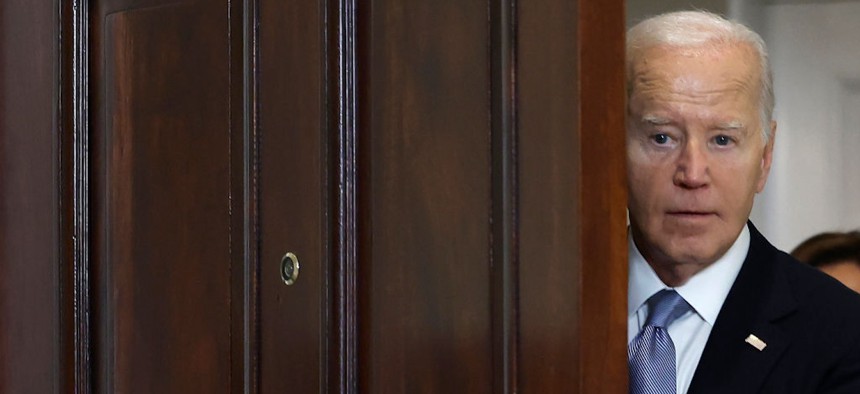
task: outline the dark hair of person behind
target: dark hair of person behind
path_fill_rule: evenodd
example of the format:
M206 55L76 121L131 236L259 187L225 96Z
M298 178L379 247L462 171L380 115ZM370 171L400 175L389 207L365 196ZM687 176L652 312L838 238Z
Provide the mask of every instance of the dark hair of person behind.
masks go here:
M790 254L801 261L817 267L843 261L852 261L860 264L860 231L852 231L850 232L829 232L823 233L813 236L799 244Z

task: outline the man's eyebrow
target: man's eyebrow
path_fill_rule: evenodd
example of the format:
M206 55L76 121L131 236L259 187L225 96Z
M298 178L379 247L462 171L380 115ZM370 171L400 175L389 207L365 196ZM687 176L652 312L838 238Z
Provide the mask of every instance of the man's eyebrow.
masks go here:
M745 127L743 123L739 121L735 120L731 121L718 123L716 126L716 129L721 130L735 130L742 129Z
M667 125L671 123L671 121L667 118L654 115L645 115L641 118L643 123L647 123L653 125Z

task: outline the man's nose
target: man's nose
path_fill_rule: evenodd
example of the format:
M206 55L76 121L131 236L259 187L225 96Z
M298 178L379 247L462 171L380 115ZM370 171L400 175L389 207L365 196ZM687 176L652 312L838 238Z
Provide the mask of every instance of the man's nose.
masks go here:
M692 140L688 140L683 147L678 157L677 166L673 181L676 186L688 189L695 189L703 187L707 185L709 176L708 159L704 144L698 141Z

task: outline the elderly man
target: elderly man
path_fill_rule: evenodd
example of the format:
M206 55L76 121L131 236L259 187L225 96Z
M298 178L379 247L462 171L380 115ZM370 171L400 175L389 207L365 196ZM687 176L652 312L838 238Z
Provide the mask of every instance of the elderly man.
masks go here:
M649 18L628 31L627 58L628 100L627 147L630 227L629 236L630 262L628 332L631 393L860 393L860 297L837 282L774 248L748 220L755 194L764 188L772 161L776 125L771 119L773 96L765 46L760 37L742 25L705 12L677 12Z

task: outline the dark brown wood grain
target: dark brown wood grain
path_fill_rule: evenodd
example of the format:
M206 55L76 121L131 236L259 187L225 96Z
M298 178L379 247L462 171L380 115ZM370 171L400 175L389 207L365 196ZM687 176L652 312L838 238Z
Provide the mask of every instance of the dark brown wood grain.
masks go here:
M331 259L327 237L330 217L327 190L327 132L324 75L324 17L322 3L315 1L261 0L259 92L260 102L260 196L259 205L261 221L260 244L260 393L325 393L326 383L325 367L329 320L327 290L329 266ZM301 268L298 279L294 285L285 285L280 276L280 261L288 251L298 256Z
M60 136L60 148L55 151L59 159L61 179L61 219L63 223L61 235L65 244L66 257L60 267L61 288L60 299L63 306L60 315L63 321L61 338L65 341L62 359L64 371L65 391L80 393L92 393L93 373L93 313L92 260L90 215L91 189L90 164L91 140L89 75L90 71L90 7L87 1L61 2L59 24L62 30L59 37L62 62L59 68L59 116L62 120L58 128Z
M520 200L520 276L520 389L526 392L626 393L626 274L624 154L623 3L619 1L596 2L543 0L518 3L519 16L518 89Z
M0 114L0 392L412 393L626 393L626 267L624 158L623 2L561 0L433 1L284 0L92 0L55 8L11 0L2 3ZM287 251L297 254L302 265L298 282L289 287L280 280L280 260Z
M234 1L229 3L230 87L230 233L231 276L230 311L231 316L230 339L230 393L257 394L259 387L258 363L259 359L259 220L258 198L259 192L259 167L257 159L259 150L258 62L259 44L257 29L259 18L258 2L253 1Z
M230 108L229 49L226 7L212 3L189 6L171 6L118 12L108 15L105 23L104 74L104 188L102 258L102 346L99 354L104 367L104 392L225 392L230 386L230 269Z
M367 299L360 291L360 278L372 267L368 264L360 264L359 259L371 253L370 238L369 193L365 193L360 183L370 184L371 175L369 166L370 134L360 132L370 119L361 114L360 107L369 103L362 101L362 86L369 76L366 70L367 58L361 52L370 45L366 38L371 26L362 22L371 9L365 5L360 7L358 0L333 0L327 2L325 9L327 27L324 32L326 39L326 81L327 137L330 142L326 163L328 170L327 184L329 237L330 267L327 277L329 282L325 294L329 301L330 321L327 344L328 390L332 392L354 393L358 391L360 345L359 336L370 319L360 317L359 304Z
M520 330L520 389L524 392L578 392L582 378L580 371L585 362L580 355L582 325L587 323L581 316L582 305L585 301L580 274L583 263L579 256L583 247L579 240L583 228L580 207L583 198L579 183L582 175L580 134L581 100L578 74L580 58L577 47L579 20L576 2L552 0L518 2L518 31L519 45L517 69L519 134L520 252L519 298Z
M359 381L360 392L389 393L488 393L492 391L493 353L490 289L490 142L487 2L458 0L429 2L374 1L364 23L369 23L368 85L358 87L363 105L361 115L369 117L368 127L359 133L370 133L367 162L371 179L358 190L369 194L370 236L370 260L359 261L359 266L366 265L357 283L367 301L360 313L363 324Z
M0 392L9 393L35 392L55 392L65 387L68 336L63 336L60 265L65 259L65 247L61 240L60 185L60 160L57 154L60 142L56 130L62 119L58 116L59 82L56 70L60 67L57 10L51 2L34 3L22 0L11 0L0 3L0 127Z
M518 18L515 0L490 2L489 40L490 56L489 72L490 80L491 169L489 174L492 186L490 197L491 215L490 264L492 337L493 343L493 375L492 388L494 393L506 393L515 392L519 386L520 349L518 345L520 324L519 293L519 271L521 263L519 241L519 206L520 202L519 179L519 132L518 125L517 40Z
M625 162L625 127L626 105L624 60L624 2L616 0L599 2L579 1L579 93L580 97L579 142L581 154L581 175L579 185L582 200L579 209L581 232L579 236L581 265L580 273L582 304L581 310L580 357L584 361L580 368L582 393L627 393L627 350L626 346L627 324L627 261L626 214L627 196Z

